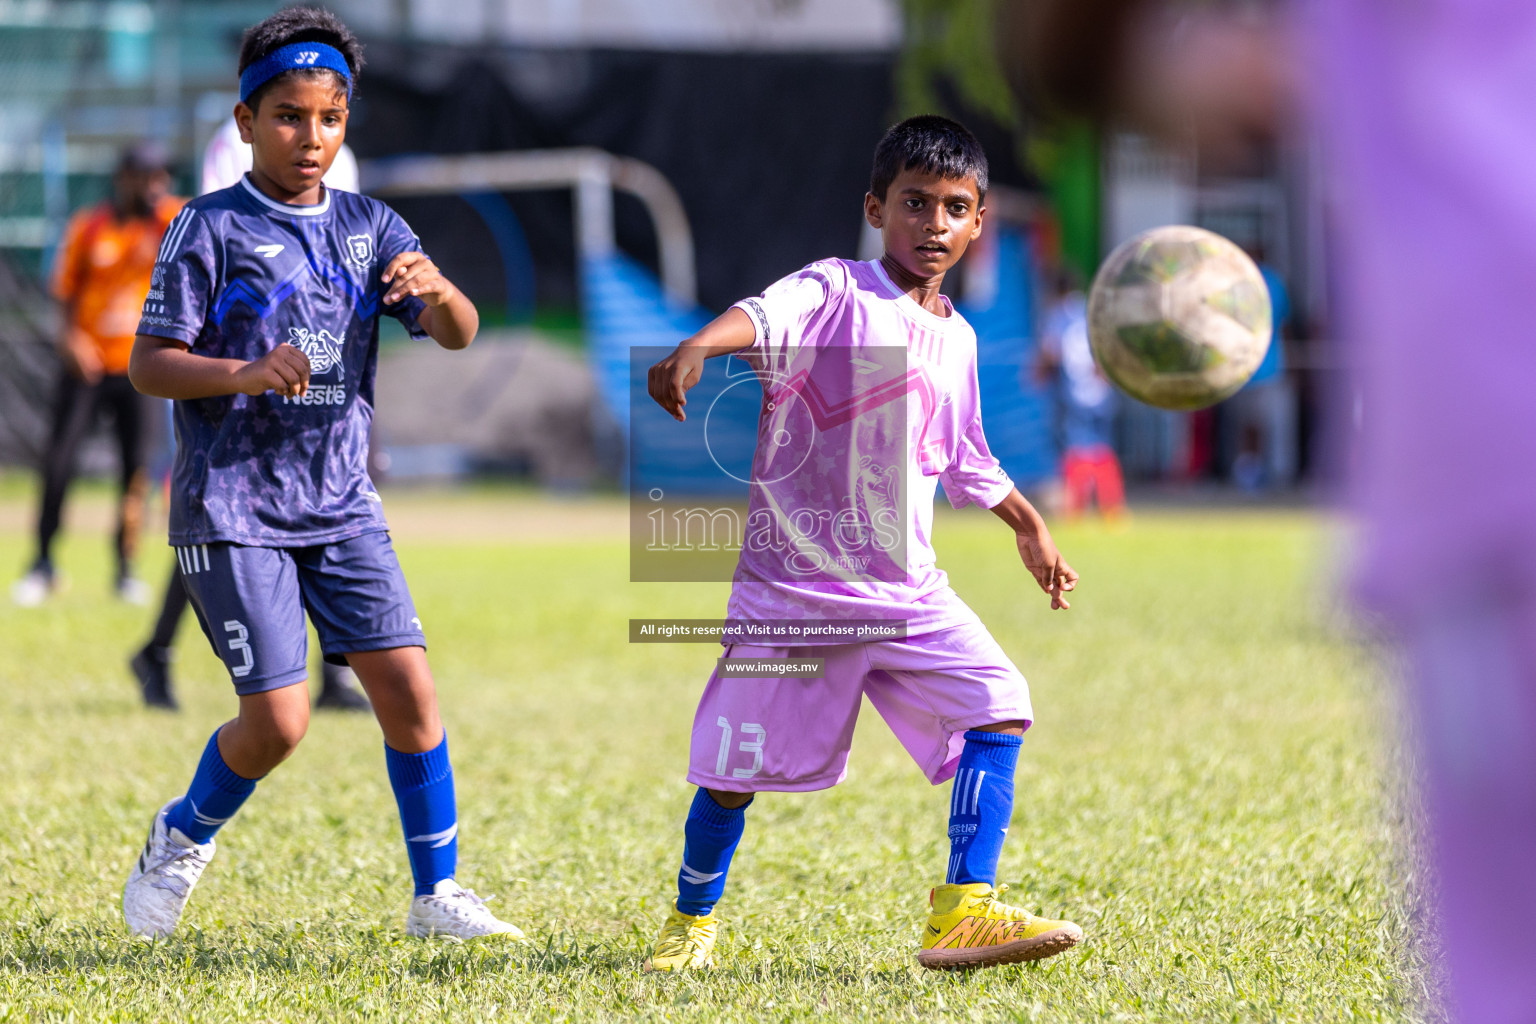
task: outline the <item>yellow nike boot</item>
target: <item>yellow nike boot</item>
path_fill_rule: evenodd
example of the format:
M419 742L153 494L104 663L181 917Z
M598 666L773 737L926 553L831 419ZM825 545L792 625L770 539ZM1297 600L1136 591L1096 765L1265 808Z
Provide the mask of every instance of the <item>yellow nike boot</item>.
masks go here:
M675 904L654 945L652 954L642 967L645 972L659 971L664 972L710 968L715 965L712 953L717 935L718 919L713 912L705 916L692 916L676 910Z
M1068 921L1043 919L998 901L1007 885L996 890L984 883L940 885L930 892L931 911L918 955L919 965L932 969L972 969L1041 959L1061 953L1080 942L1083 936L1080 926Z

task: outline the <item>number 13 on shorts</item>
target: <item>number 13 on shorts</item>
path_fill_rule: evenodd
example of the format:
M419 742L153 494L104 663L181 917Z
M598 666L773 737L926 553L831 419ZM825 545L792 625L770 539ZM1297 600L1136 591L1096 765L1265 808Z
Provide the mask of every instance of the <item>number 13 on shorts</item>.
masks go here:
M722 732L716 766L716 776L725 777L734 752L752 754L751 767L737 767L730 771L731 778L748 779L759 773L763 765L763 747L767 731L758 723L741 723L740 730L742 735L750 738L744 739L732 750L733 728L727 718L720 716L716 721Z

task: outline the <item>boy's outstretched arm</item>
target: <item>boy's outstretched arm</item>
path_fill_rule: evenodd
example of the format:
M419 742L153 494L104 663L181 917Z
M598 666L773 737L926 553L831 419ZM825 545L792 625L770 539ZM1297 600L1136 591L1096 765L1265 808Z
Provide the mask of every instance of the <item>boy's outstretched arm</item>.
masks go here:
M129 377L135 388L144 394L167 399L186 400L238 394L258 395L271 390L284 397L299 397L307 390L310 376L310 364L306 354L285 342L254 361L211 357L191 352L183 341L158 336L138 335L135 340L130 358Z
M699 382L704 360L709 357L733 353L751 345L756 337L755 328L748 314L740 308L732 307L693 336L681 342L673 352L650 368L648 374L648 390L651 397L679 421L685 421L686 392Z
M1019 554L1024 564L1043 591L1050 595L1053 609L1071 608L1065 594L1074 589L1079 577L1059 553L1044 521L1037 511L1015 488L1002 502L992 508L993 512L1014 530Z
M439 269L424 253L406 252L396 256L386 267L381 279L389 286L384 302L391 305L409 295L419 297L427 306L418 319L423 329L443 348L453 350L466 348L477 334L479 322L478 313L472 302L443 275Z

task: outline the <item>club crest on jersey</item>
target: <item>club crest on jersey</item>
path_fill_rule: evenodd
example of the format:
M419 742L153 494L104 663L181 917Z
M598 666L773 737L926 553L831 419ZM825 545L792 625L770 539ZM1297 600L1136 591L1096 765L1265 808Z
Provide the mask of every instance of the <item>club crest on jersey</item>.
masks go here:
M309 360L312 376L323 376L335 368L339 379L344 380L344 370L342 358L342 340L325 330L315 332L303 327L290 327L289 332L289 342L305 354Z
M374 261L374 245L372 237L366 234L355 234L347 237L345 241L346 247L346 256L348 261L358 268L366 270L370 268Z

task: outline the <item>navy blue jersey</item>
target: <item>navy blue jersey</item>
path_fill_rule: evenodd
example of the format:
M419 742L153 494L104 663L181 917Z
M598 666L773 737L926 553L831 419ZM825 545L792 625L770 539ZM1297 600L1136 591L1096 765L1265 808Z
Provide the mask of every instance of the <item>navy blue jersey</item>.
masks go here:
M170 540L175 546L227 542L251 546L290 547L333 542L386 528L367 469L380 313L397 317L415 337L425 337L417 317L426 306L416 297L383 306L382 270L397 254L420 250L419 240L399 216L377 200L328 188L321 203L310 206L283 205L263 195L245 177L238 185L191 200L166 231L137 333L176 339L205 356L253 361L285 341L305 352L311 364L310 390L300 398L237 395L174 402L177 449L170 509Z

